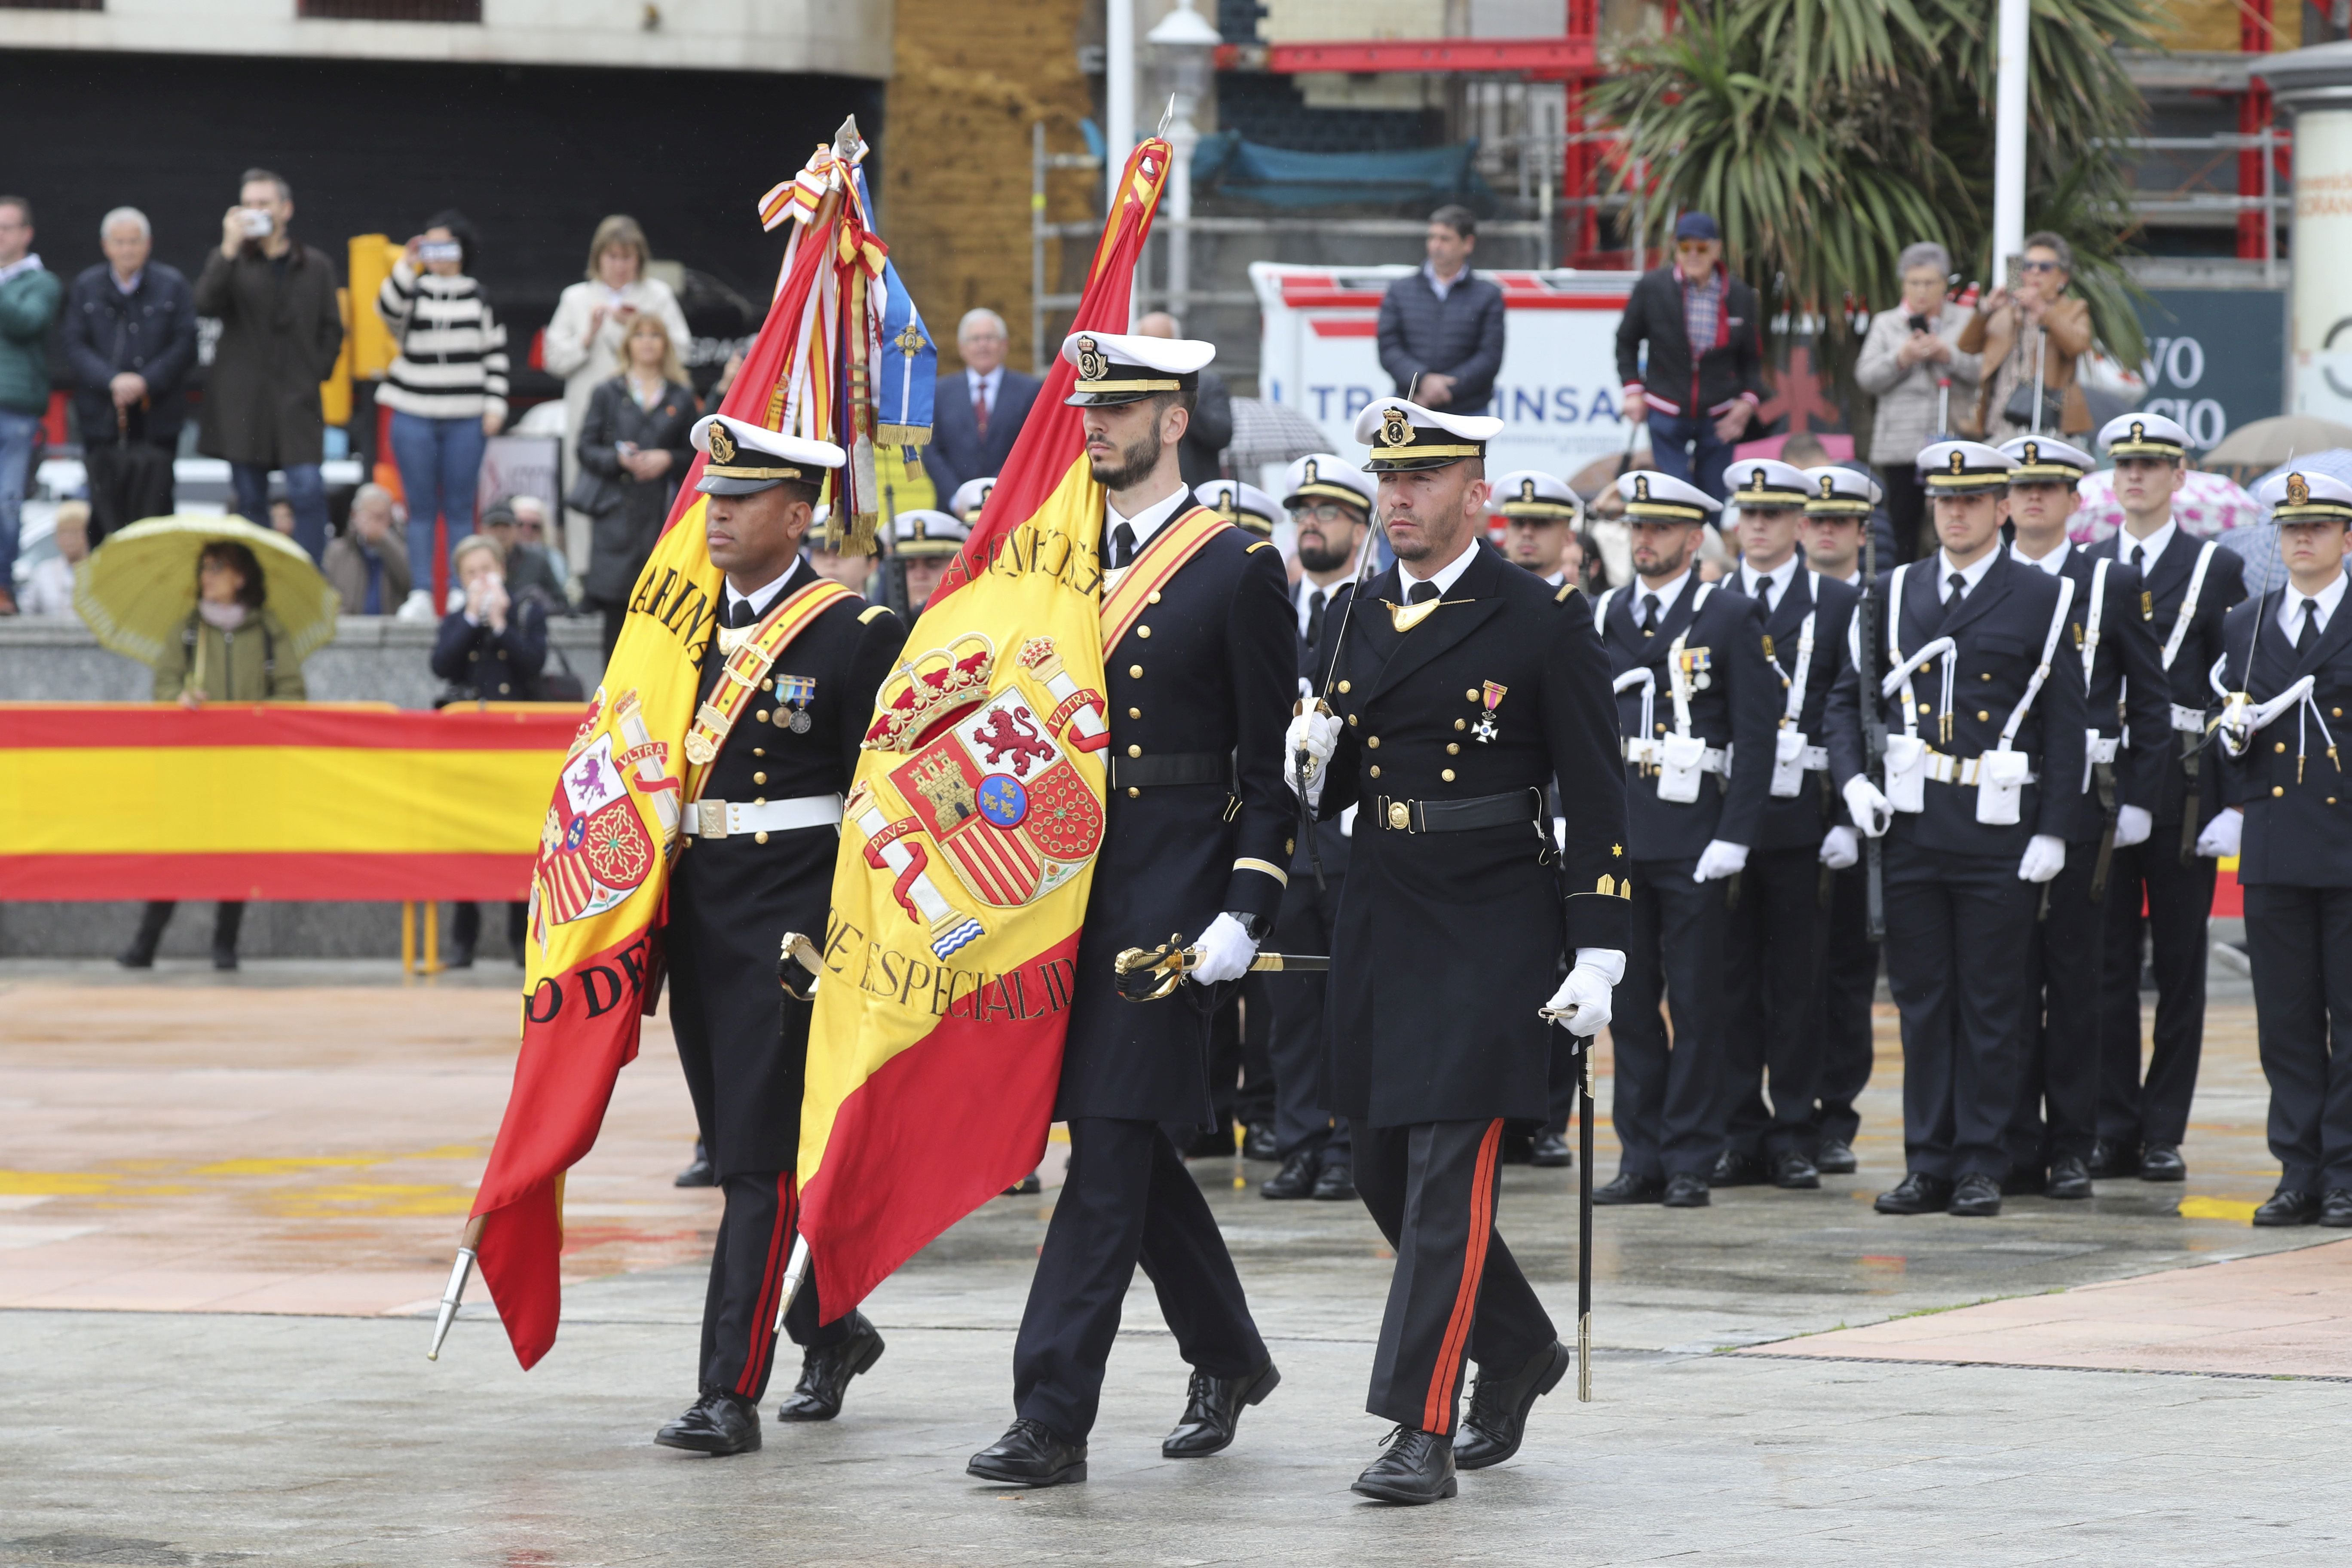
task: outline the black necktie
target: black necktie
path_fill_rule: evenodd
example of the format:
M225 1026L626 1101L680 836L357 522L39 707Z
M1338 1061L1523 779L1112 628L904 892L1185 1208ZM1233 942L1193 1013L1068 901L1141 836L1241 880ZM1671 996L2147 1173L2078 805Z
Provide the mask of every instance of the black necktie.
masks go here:
M1957 608L1963 600L1968 590L1964 573L1953 572L1947 578L1950 592L1947 601L1948 609Z
M2315 641L2317 634L2316 599L2306 596L2300 601L2301 620L2295 641L2295 650L2299 656L2308 652Z
M1422 582L1414 584L1408 593L1408 601L1412 604L1423 604L1436 599L1441 590L1432 582Z
M1324 626L1328 595L1325 590L1318 588L1311 592L1308 603L1306 639L1310 646L1318 646Z
M1131 564L1137 549L1135 533L1130 524L1122 521L1114 527L1111 536L1110 567L1114 570L1126 568Z
M1645 637L1654 635L1658 627L1661 606L1660 597L1653 592L1643 596L1643 618L1640 628Z
M729 617L728 624L730 629L739 629L752 626L757 620L751 600L747 597L737 599L729 608Z
M1774 583L1770 577L1760 577L1757 584L1757 595L1763 616L1769 620L1772 607L1771 599Z
M2143 571L2144 547L2136 543L2130 548L2127 563L2135 571Z

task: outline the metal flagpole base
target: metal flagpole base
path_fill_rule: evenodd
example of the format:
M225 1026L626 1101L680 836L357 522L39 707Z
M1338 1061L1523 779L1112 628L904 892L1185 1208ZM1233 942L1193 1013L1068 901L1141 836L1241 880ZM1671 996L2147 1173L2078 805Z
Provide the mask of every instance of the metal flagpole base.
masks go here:
M1591 1402L1592 1398L1591 1371L1591 1314L1587 1312L1580 1316L1577 1333L1578 1398L1580 1402Z
M785 1318L807 1273L810 1260L810 1248L805 1237L796 1235L782 1283L773 1331L779 1334L783 1332Z
M436 1361L452 1325L477 1258L475 1248L461 1246L457 1250L452 1272L440 1304L436 1325L427 1354L428 1361Z

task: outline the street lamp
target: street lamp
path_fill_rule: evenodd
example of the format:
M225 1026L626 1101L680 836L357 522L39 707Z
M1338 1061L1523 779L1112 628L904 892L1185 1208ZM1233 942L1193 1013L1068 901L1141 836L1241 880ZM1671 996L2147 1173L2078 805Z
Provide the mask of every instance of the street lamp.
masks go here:
M1170 142L1171 163L1169 194L1168 282L1170 312L1181 321L1186 314L1190 287L1191 163L1201 134L1192 119L1210 83L1213 52L1223 41L1217 30L1193 9L1193 0L1176 0L1176 5L1147 36L1170 95L1166 140Z

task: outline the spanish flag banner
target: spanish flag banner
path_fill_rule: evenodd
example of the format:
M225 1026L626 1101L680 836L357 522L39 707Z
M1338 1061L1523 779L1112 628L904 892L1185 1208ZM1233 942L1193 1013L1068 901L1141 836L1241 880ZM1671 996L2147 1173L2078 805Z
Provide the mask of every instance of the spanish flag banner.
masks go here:
M825 1315L837 1318L948 1226L1035 1168L1050 1125L1094 857L1103 837L1106 743L1098 541L1106 493L1090 477L1079 410L1065 405L1076 371L1055 361L975 530L908 637L900 671L884 685L847 805L811 1035L800 1145L801 1228ZM1125 331L1132 277L1168 173L1169 146L1156 138L1136 148L1122 174L1073 327Z
M722 574L709 559L698 480L707 459L698 455L634 595L605 677L567 750L541 829L531 886L521 1045L509 1103L466 1235L521 1364L530 1368L552 1346L560 1316L562 1177L593 1147L620 1068L636 1057L641 1019L659 994L659 931L689 770L687 741L698 707L699 667L720 601ZM856 158L865 148L845 126L847 142L819 149L795 186L817 192L796 227L772 307L720 409L729 417L828 440L847 433L856 409L840 396L847 339L868 339L856 313L886 254L863 226L850 191Z

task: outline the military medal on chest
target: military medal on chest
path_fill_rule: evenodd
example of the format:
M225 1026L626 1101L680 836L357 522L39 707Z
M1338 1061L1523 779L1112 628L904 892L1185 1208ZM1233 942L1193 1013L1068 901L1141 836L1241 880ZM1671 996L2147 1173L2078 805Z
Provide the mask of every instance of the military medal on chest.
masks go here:
M1497 737L1496 712L1508 688L1488 679L1483 683L1481 696L1484 711L1470 731L1473 738L1481 743L1492 743Z
M812 729L813 721L806 708L813 700L816 686L815 678L786 675L776 678L774 690L779 705L777 720L795 734L805 734Z

